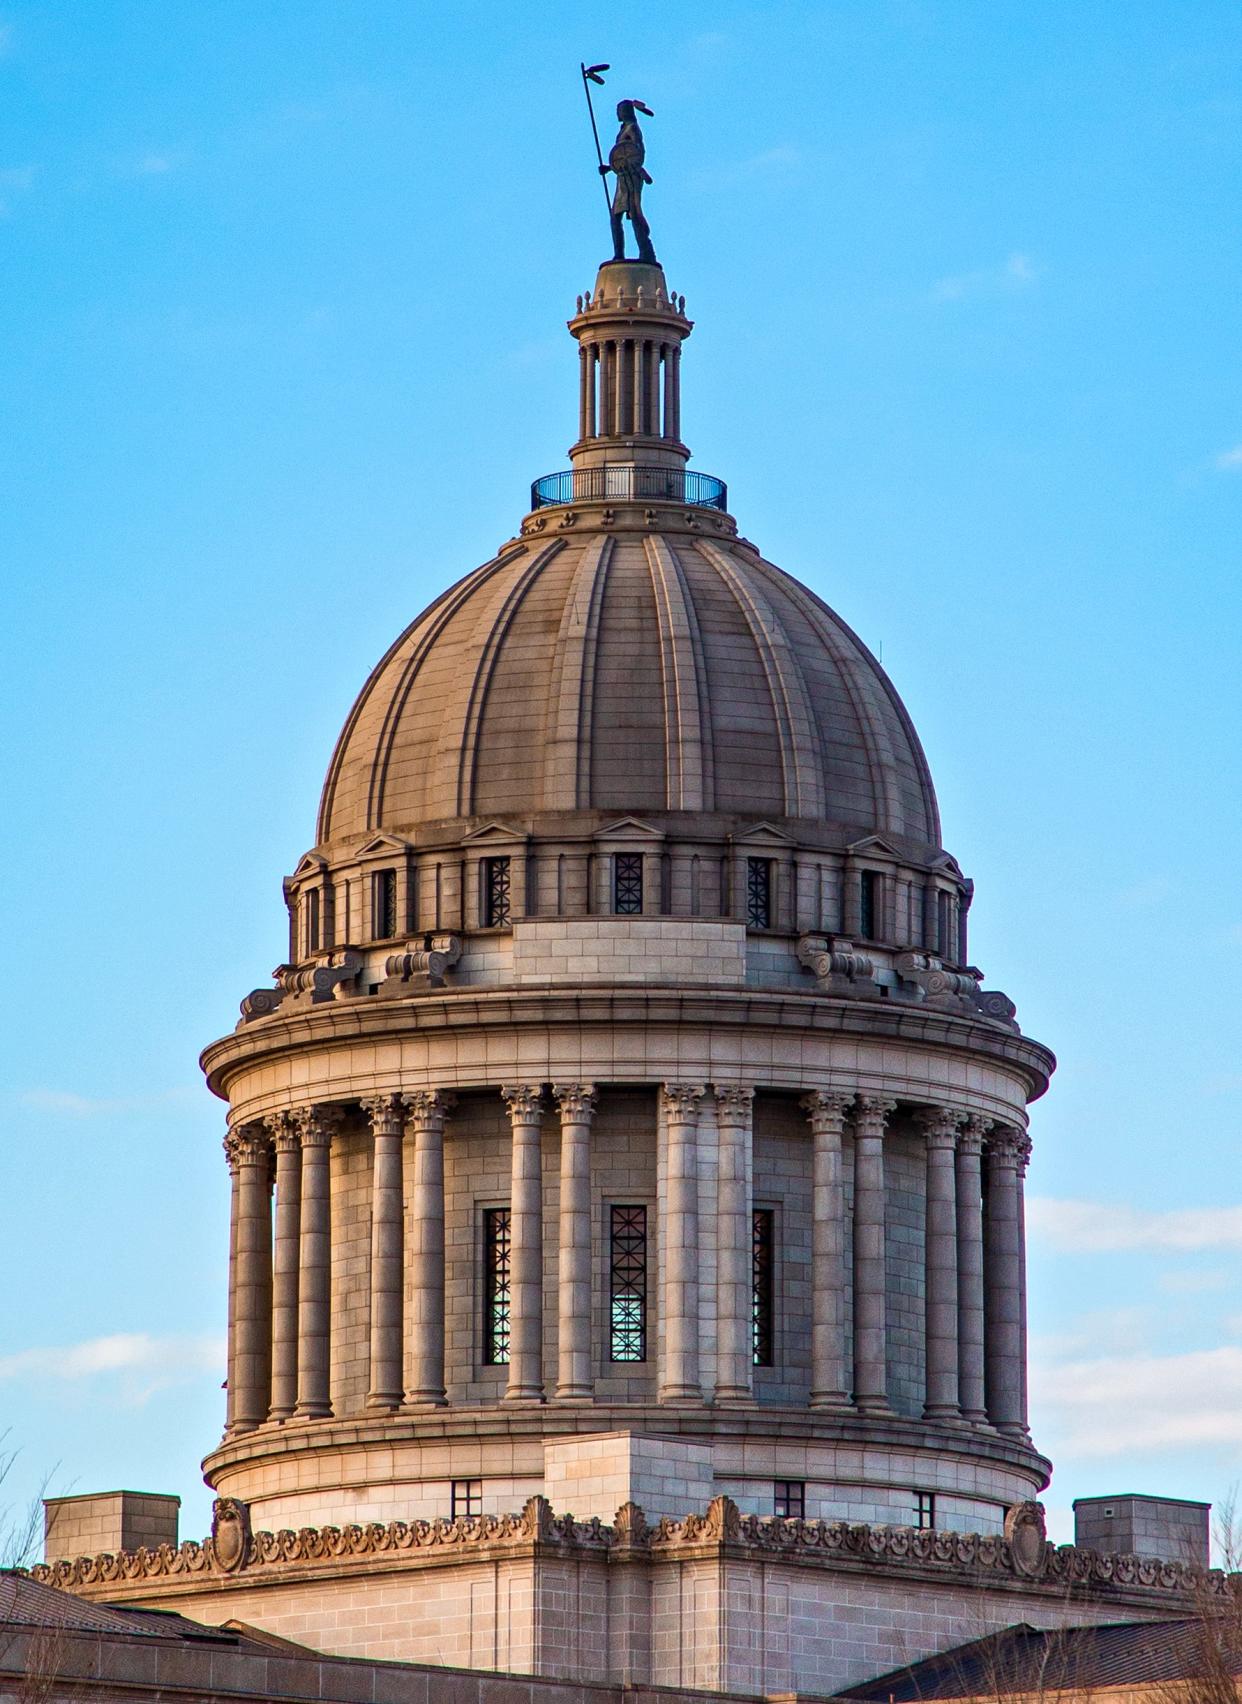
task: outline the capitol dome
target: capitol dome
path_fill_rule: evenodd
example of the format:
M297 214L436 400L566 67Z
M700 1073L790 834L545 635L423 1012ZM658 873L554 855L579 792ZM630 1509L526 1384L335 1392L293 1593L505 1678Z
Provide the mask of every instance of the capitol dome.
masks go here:
M898 837L925 854L939 849L939 825L932 783L919 741L895 689L860 640L813 594L726 530L716 510L693 531L664 524L531 534L467 577L416 619L376 667L353 708L331 763L319 817L318 842L341 847L382 828L404 834L444 819L567 811L720 813L736 817L814 819L853 837L867 830Z

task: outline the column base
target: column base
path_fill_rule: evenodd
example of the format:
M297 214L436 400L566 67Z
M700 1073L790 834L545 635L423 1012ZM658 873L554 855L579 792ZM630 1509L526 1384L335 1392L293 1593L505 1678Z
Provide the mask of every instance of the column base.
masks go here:
M657 1400L661 1404L683 1404L702 1405L704 1400L701 1387L688 1385L670 1387L659 1391Z
M752 1408L757 1406L755 1397L752 1391L744 1387L717 1387L713 1399L713 1406L720 1408Z
M368 1395L365 1406L368 1413L396 1412L401 1407L403 1398L401 1392L396 1393L372 1393Z
M927 1421L956 1426L964 1426L966 1422L959 1408L953 1405L943 1404L928 1404L923 1409L922 1418Z
M809 1405L813 1411L820 1412L851 1413L855 1411L853 1402L848 1393L835 1391L820 1393L812 1392Z
M414 1390L406 1392L398 1406L403 1410L414 1409L422 1410L448 1407L446 1391L441 1390Z
M593 1386L587 1385L562 1387L557 1389L552 1400L556 1402L573 1402L578 1403L594 1401L594 1391Z
M853 1405L854 1412L865 1417L892 1418L894 1413L887 1399L881 1396L856 1396Z
M333 1412L330 1404L308 1403L299 1403L294 1410L292 1418L300 1420L310 1420L332 1418Z
M511 1390L507 1390L502 1398L503 1402L512 1404L523 1403L542 1405L545 1401L545 1396L542 1388L534 1386L528 1387L524 1386Z
M268 1418L269 1423L283 1424L294 1416L295 1409L286 1405L279 1408L274 1408L269 1411Z

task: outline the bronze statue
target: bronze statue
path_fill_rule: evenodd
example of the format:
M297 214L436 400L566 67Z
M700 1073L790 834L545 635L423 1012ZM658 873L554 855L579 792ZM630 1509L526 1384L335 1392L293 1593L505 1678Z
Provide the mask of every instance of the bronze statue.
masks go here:
M642 133L636 117L636 110L652 117L651 110L639 101L623 100L616 107L620 129L606 164L600 163L600 174L615 173L616 183L610 206L610 213L615 260L625 260L623 218L629 217L638 245L638 260L656 265L656 257L651 241L649 225L641 206L643 187L653 181L644 166L645 150Z

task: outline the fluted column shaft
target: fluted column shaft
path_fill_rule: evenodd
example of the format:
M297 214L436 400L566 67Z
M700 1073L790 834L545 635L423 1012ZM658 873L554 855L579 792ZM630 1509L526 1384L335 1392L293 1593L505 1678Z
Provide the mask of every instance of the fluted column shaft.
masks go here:
M990 1125L987 1120L969 1116L958 1135L956 1160L956 1195L958 1263L958 1331L959 1403L962 1417L973 1424L986 1424L985 1341L985 1312L981 1159L985 1137Z
M846 1116L853 1096L819 1091L807 1095L801 1103L811 1123L813 1144L812 1167L812 1369L810 1403L814 1409L843 1410L850 1406L850 1381L845 1338L846 1267L845 1202L842 1141Z
M402 1116L397 1097L390 1095L366 1099L361 1103L371 1126L373 1148L370 1271L370 1367L367 1407L370 1411L389 1412L399 1407L403 1396L403 1296L404 1278Z
M1028 1344L1026 1221L1025 1206L1025 1178L1031 1152L1031 1139L1025 1132L1020 1140L1017 1192L1019 1259L1020 1370L1021 1380L1020 1413L1023 1432L1029 1436Z
M595 1101L593 1084L553 1084L553 1094L559 1107L561 1144L558 1271L558 1366L557 1399L565 1401L591 1400L594 1392L591 1349L591 1232L590 1133Z
M715 1095L719 1144L717 1206L717 1364L715 1386L715 1404L725 1406L750 1405L753 1401L753 1250L752 1209L753 1088L749 1086L717 1087Z
M408 1325L408 1381L405 1401L415 1405L441 1406L446 1402L445 1341L444 1127L454 1097L438 1091L419 1091L404 1097L407 1139L412 1145L409 1205L409 1251L410 1313Z
M330 1142L338 1118L333 1107L311 1106L295 1110L302 1150L298 1357L298 1399L295 1412L302 1419L330 1416L331 1207L330 1202Z
M299 1133L289 1113L280 1113L267 1120L275 1151L275 1230L273 1270L271 1419L284 1420L293 1415L297 1403L300 1234L301 1200L301 1153Z
M873 1097L859 1097L855 1113L854 1244L854 1400L863 1412L888 1412L886 1307L884 1133L888 1117L896 1103Z
M1016 1436L1023 1433L1022 1404L1020 1178L1021 1132L1005 1126L995 1126L986 1144L987 1190L984 1233L985 1237L986 1384L988 1420L999 1430Z
M955 1152L960 1115L948 1108L930 1108L920 1118L926 1141L925 1291L925 1330L926 1386L924 1416L929 1419L952 1420L959 1419L958 1314L958 1262Z
M543 1316L543 1256L541 1144L541 1087L523 1085L501 1088L509 1110L512 1133L512 1160L510 1217L510 1359L505 1401L540 1401L544 1400L542 1354Z
M236 1430L250 1430L267 1419L271 1392L271 1315L272 1249L270 1153L266 1131L261 1124L249 1124L231 1132L227 1138L237 1170L237 1238L235 1262L235 1301L233 1363L228 1379L234 1399L233 1424Z
M663 1097L666 1122L666 1155L665 1222L662 1235L664 1359L658 1394L661 1403L698 1402L702 1396L699 1367L697 1119L703 1084L664 1084Z

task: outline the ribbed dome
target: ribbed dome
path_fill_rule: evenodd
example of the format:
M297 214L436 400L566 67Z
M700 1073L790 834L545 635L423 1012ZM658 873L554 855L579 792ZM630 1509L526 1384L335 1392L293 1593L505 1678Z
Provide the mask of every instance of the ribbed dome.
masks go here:
M637 814L676 811L817 819L851 830L889 833L936 849L941 837L932 781L917 736L894 688L859 639L809 590L735 539L669 531L611 533L592 528L557 538L523 540L452 587L408 628L374 670L349 716L329 769L321 803L318 843L340 845L379 829L404 833L447 819L594 809Z

